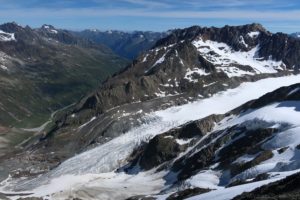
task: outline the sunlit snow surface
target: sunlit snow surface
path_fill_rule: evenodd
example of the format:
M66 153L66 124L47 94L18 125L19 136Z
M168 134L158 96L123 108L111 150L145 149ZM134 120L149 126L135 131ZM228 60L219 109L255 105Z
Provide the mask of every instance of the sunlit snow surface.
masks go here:
M25 181L11 182L13 187L7 187L4 189L27 191L34 192L33 196L46 196L44 195L55 193L53 197L55 200L60 191L64 191L61 195L66 195L75 194L77 190L84 188L96 192L97 188L103 190L103 184L106 186L104 190L113 191L117 194L121 186L117 183L120 181L126 182L126 180L137 180L126 186L127 195L141 194L152 194L157 192L157 188L163 188L164 181L158 178L164 176L161 174L153 174L153 172L145 172L134 175L126 175L122 173L114 173L113 171L119 167L124 165L126 159L135 147L139 145L142 141L146 141L156 135L178 126L188 121L202 118L212 114L218 114L225 113L250 100L257 98L282 86L286 86L300 82L300 75L265 79L256 82L242 83L239 87L215 94L212 97L184 105L171 108L151 113L147 117L148 123L133 129L107 143L78 155L64 162L56 169L31 181ZM145 186L139 184L139 180L148 182ZM103 179L108 173L110 178ZM214 174L213 179L212 184L216 182ZM120 190L124 198L126 195ZM134 187L139 186L138 190ZM204 177L209 177L205 174ZM9 185L9 181L6 186Z

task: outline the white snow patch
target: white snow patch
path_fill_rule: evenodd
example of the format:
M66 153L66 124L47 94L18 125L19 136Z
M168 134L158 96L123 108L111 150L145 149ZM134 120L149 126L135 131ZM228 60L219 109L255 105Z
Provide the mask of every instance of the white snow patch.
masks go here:
M243 36L240 36L239 38L239 42L243 44L247 49L248 45L247 43L246 45L246 43Z
M58 33L58 31L54 29L51 29L50 32L56 34Z
M217 171L208 170L204 170L193 176L185 181L185 183L194 187L204 188L215 189L222 188L218 186L221 173L215 172Z
M188 140L180 139L176 139L176 142L180 145L184 145L190 143L190 141L193 139L186 139Z
M153 67L164 62L165 60L165 53L163 56L156 61L152 67Z
M143 58L142 62L146 62L147 60L148 54L146 54Z
M0 31L0 41L5 42L12 41L16 41L14 33L8 33L1 30Z
M94 117L92 117L89 121L85 123L80 126L79 127L80 130L82 128L96 119L95 115Z
M248 32L248 36L252 38L256 38L260 33L259 31L254 31L249 33Z
M160 84L161 86L166 87L175 87L171 84L165 83L167 84Z
M165 61L165 57L168 52L166 52L163 56L158 59L150 68L145 71L145 73L147 73L157 65L163 63Z
M2 65L0 65L0 68L7 71L8 69L6 66Z
M203 87L208 87L217 83L217 81L207 84L204 84Z
M254 159L258 154L251 155L247 154L244 155L236 159L233 163L245 163L250 161Z

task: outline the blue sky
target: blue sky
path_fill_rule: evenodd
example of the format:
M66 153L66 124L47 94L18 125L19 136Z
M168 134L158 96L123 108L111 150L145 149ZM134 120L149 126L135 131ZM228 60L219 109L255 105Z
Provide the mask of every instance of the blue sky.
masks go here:
M23 25L28 25L34 27L38 27L44 24L51 24L59 28L64 28L78 30L89 28L96 28L101 30L114 29L130 31L131 30L146 30L161 31L170 29L187 27L192 25L211 26L238 25L248 23L257 22L262 24L269 30L273 32L284 32L288 33L300 31L300 0L0 0L0 23L14 21Z

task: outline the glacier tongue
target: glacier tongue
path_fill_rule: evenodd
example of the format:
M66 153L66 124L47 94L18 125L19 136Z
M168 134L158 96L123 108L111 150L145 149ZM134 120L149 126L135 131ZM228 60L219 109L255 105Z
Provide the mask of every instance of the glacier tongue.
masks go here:
M36 194L40 193L35 188L45 184L51 188L52 180L68 174L85 177L88 174L94 174L96 178L101 173L111 172L121 166L123 166L127 158L135 147L136 147L143 141L147 141L156 135L178 126L188 121L202 118L212 114L220 114L225 113L248 101L259 97L280 87L298 83L300 79L300 75L293 75L289 76L276 78L269 78L253 82L242 83L239 87L218 93L209 98L193 102L185 105L173 107L163 110L150 113L147 117L148 121L149 122L133 129L122 135L104 144L75 156L63 162L60 166L48 173L30 181L21 181L17 184L12 186L13 190L33 190ZM63 190L60 188L73 188L72 184L69 183L59 188L58 188L56 192ZM51 190L51 193L56 191Z

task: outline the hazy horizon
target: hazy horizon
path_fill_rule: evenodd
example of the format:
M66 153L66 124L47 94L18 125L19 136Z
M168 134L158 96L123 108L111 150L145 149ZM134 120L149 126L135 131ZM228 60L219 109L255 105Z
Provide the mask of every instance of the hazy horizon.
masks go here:
M176 28L185 28L193 25L221 27L225 25L239 25L248 24L253 22L262 24L266 29L272 32L280 32L291 33L300 31L300 2L296 0L288 0L284 1L276 0L267 0L255 2L250 0L192 0L186 1L172 0L116 0L112 1L106 0L54 0L49 2L38 0L29 0L25 1L13 0L0 0L0 23L2 23L14 21L22 25L28 25L34 28L39 27L44 24L50 24L58 28L73 30L93 29L94 28L101 30L113 30L132 31L136 30L149 31L164 31Z

